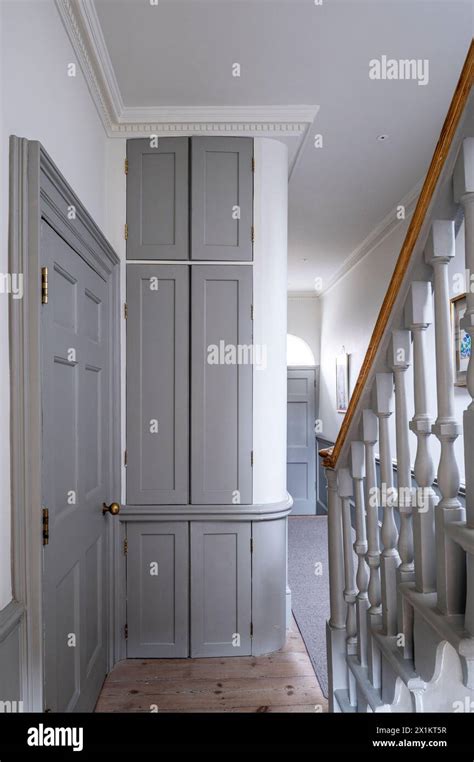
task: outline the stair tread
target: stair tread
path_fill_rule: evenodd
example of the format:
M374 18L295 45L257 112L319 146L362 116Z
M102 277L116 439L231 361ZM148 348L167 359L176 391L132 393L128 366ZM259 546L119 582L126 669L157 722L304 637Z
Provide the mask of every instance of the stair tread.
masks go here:
M351 705L349 699L348 691L344 689L338 689L333 693L338 703L342 713L357 713L357 707Z
M383 702L379 692L372 684L368 676L368 672L367 667L363 667L360 663L356 655L349 655L347 658L348 665L356 680L357 685L373 712L377 712L390 711L390 707Z

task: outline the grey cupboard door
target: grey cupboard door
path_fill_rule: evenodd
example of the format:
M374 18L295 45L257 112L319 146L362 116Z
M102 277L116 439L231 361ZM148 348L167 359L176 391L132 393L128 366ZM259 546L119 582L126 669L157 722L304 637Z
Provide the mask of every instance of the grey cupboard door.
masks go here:
M294 501L292 515L314 515L316 511L316 440L314 431L315 419L315 369L288 369L287 386L287 488Z
M139 505L168 504L188 504L189 457L189 268L184 265L127 265L127 303L128 307L127 332L127 503Z
M191 522L191 657L249 655L251 651L251 551L250 547L251 533L251 522Z
M250 504L252 500L252 351L252 270L249 266L229 265L195 265L192 269L191 359L191 503L196 504Z
M112 340L108 306L109 287L102 277L92 270L48 223L41 221L41 263L49 268L49 302L42 307L41 319L42 427L42 503L49 513L49 543L43 547L43 627L45 667L45 709L55 712L92 712L107 671L107 518L102 515L102 504L110 493L110 442L108 436L108 398L110 383L109 347Z
M197 137L191 139L192 172L191 177L191 258L197 260L251 261L253 254L252 234L253 216L253 172L252 168L253 148L253 138L217 137Z
M189 655L188 592L189 546L189 522L128 522L127 527L127 623L128 627L127 658L142 657L156 658L171 657L185 657Z
M189 179L188 165L189 145L188 138L159 138L158 147L151 147L150 139L133 139L127 141L128 174L127 179L127 222L128 228L127 251L127 259L187 259L189 251Z

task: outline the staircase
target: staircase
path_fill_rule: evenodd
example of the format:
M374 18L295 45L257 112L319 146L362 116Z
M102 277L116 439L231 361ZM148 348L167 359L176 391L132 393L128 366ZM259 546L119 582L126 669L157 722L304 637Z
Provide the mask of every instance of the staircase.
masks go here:
M454 374L451 340L449 265L455 253L455 233L463 218L465 230L465 268L473 277L466 277L467 307L462 325L474 340L474 100L473 86L474 50L471 46L368 349L350 404L334 448L322 451L328 486L330 618L326 626L331 710L337 712L474 712L474 399L465 410L462 427L455 415ZM459 497L460 479L454 443L463 434L466 481L464 506ZM467 372L467 391L474 398L474 359L471 355ZM413 384L414 414L409 420L407 398L408 383ZM413 480L410 447L410 431L417 437ZM430 411L428 390L436 384L436 411ZM434 331L434 357L429 354L428 333ZM437 467L431 452L434 438L438 441ZM392 456L396 458L396 485ZM376 454L381 466L377 475Z

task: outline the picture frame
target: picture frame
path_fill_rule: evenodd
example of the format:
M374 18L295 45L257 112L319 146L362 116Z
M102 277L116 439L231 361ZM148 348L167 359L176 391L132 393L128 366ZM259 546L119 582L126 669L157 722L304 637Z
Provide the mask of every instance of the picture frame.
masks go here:
M471 352L471 339L469 335L461 326L461 321L467 309L467 298L465 293L454 297L450 300L451 312L451 335L453 359L454 377L454 385L461 387L466 386L467 368Z
M336 411L343 414L347 412L349 401L349 356L343 347L343 351L336 357Z

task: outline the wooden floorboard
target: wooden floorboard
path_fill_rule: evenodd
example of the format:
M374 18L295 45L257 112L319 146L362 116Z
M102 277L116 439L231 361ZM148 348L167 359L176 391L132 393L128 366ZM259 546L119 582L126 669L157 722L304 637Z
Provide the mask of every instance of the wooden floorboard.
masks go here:
M185 659L129 659L118 663L107 677L96 707L96 712L230 712L241 713L278 712L284 713L307 712L327 712L327 702L322 693L301 636L293 619L284 648L278 652L257 657L250 656L244 657Z

